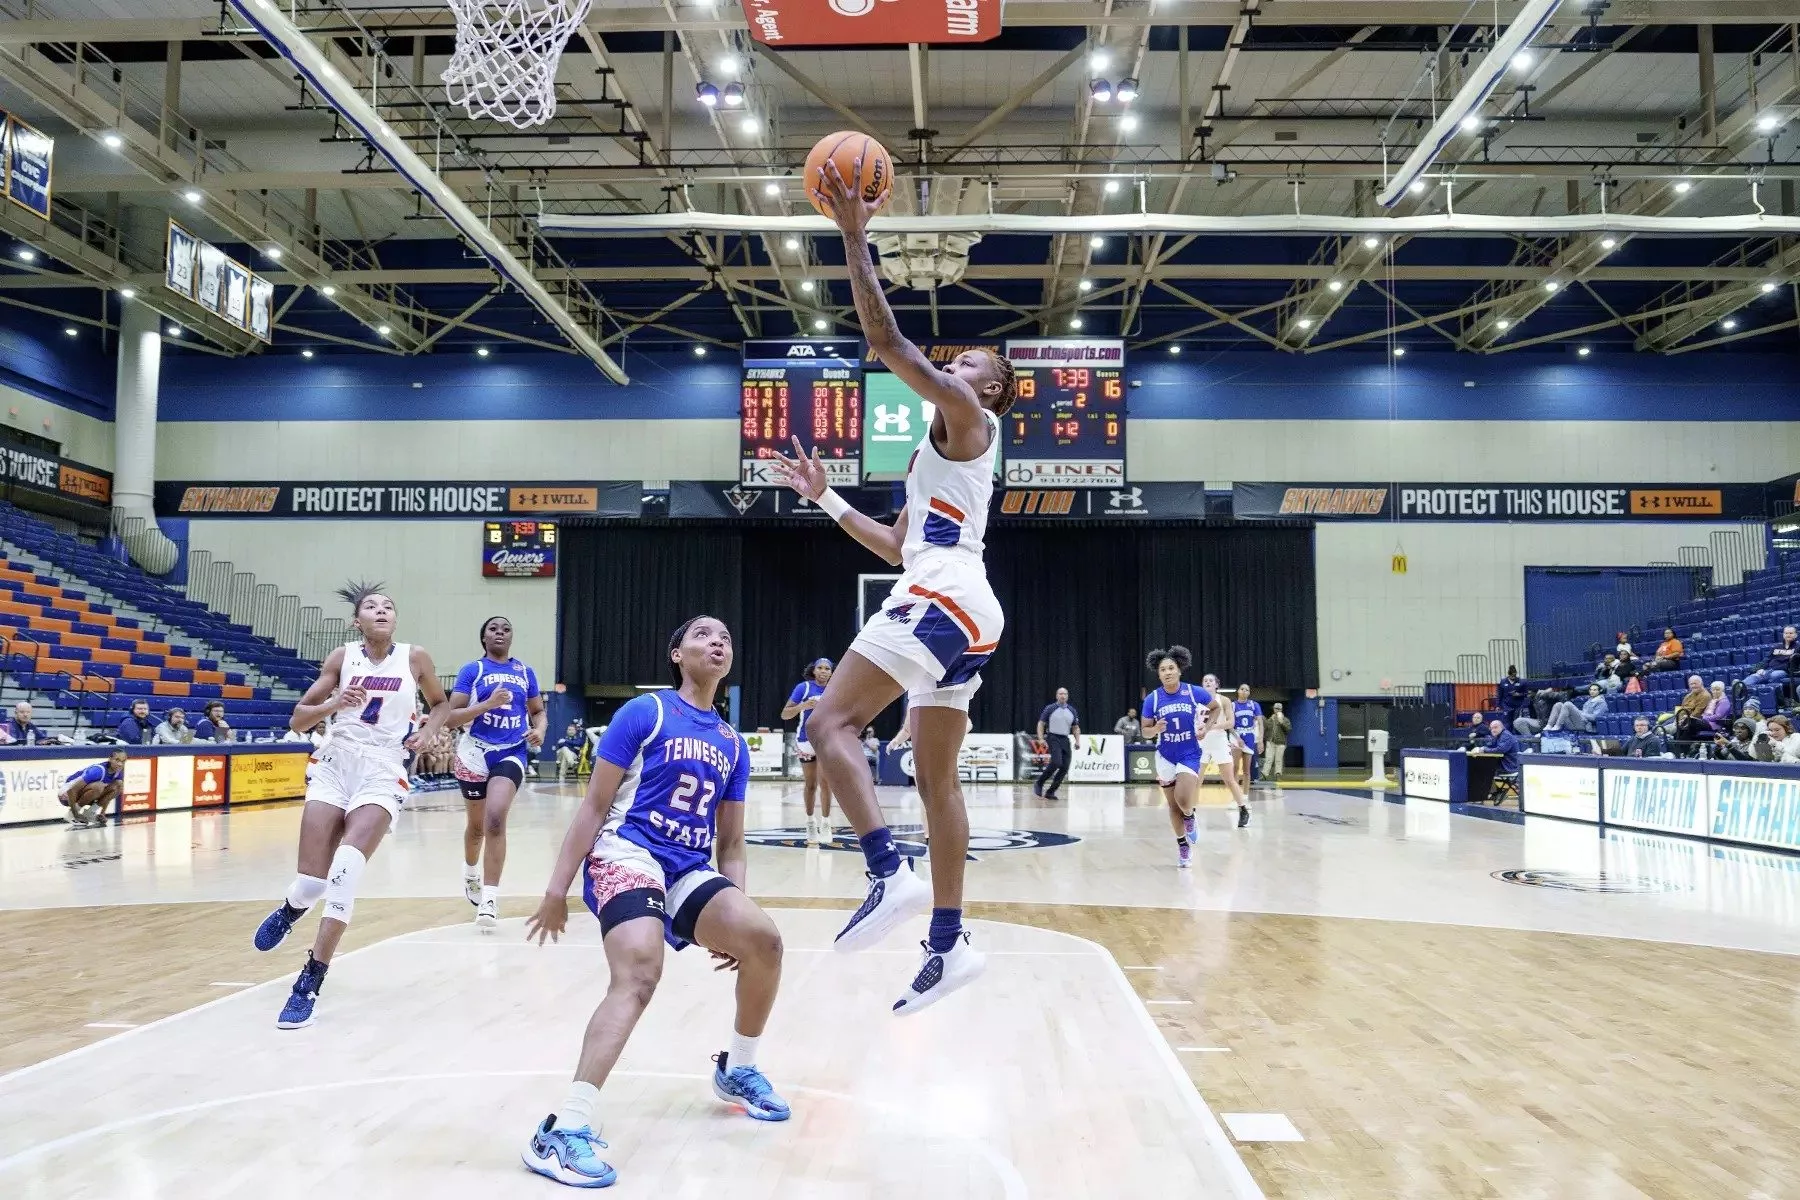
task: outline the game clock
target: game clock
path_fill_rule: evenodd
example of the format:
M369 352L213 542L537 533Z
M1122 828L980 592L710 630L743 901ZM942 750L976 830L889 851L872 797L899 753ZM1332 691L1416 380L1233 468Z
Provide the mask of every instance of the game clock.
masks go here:
M772 467L776 454L793 454L793 437L798 437L804 453L818 452L830 486L859 486L862 480L863 406L862 344L856 340L795 339L782 341L748 341L744 344L740 396L740 482L747 487L782 487Z
M1006 352L1016 368L1017 402L1005 420L1003 434L1006 439L1004 481L1008 487L1123 487L1125 482L1125 438L1126 411L1122 340L1059 339L1009 342Z

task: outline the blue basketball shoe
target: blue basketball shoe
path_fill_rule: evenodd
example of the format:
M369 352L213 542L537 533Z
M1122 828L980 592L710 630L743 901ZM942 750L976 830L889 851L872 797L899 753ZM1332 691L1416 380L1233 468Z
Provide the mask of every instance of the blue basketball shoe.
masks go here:
M305 914L305 909L294 909L285 901L264 919L255 932L253 943L257 950L267 952L279 945L291 931L296 921Z
M598 1151L608 1146L587 1126L569 1129L554 1128L555 1116L545 1117L521 1155L521 1162L533 1172L568 1186L580 1188L605 1188L616 1181L616 1170L599 1157Z
M717 1065L713 1078L713 1090L719 1099L740 1106L751 1119L773 1122L785 1121L792 1115L789 1106L776 1094L766 1077L754 1066L729 1067L727 1054L722 1053L713 1058Z
M329 964L321 963L309 953L307 961L297 977L289 997L278 1018L277 1027L283 1029L298 1029L312 1024L317 997Z
M1189 813L1184 820L1185 835L1190 843L1197 842L1197 822L1195 813Z

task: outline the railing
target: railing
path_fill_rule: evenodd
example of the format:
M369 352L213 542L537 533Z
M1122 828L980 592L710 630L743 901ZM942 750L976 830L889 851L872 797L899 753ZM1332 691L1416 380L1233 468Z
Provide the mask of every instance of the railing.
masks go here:
M320 662L331 650L348 642L351 633L348 620L325 617L320 607L304 605L298 596L281 592L275 584L259 583L253 572L236 570L233 562L215 558L208 550L190 550L185 594L188 598L225 616L229 621L249 627L254 633L292 651L307 662Z

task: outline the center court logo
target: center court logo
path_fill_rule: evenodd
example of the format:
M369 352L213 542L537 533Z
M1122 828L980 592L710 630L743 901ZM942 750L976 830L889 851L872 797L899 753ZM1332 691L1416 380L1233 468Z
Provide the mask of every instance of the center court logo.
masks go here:
M975 854L1009 850L1047 848L1071 845L1081 840L1074 836L1044 831L979 829L970 829L968 861L978 861ZM805 827L780 827L747 831L744 838L752 844L774 847L807 849ZM904 857L929 858L924 825L910 824L890 826L896 849ZM845 830L838 833L820 849L845 852L863 853L855 832Z
M1491 873L1492 878L1517 885L1590 893L1612 894L1631 893L1665 893L1691 890L1690 886L1649 876L1602 871L1592 874L1561 870L1512 869Z

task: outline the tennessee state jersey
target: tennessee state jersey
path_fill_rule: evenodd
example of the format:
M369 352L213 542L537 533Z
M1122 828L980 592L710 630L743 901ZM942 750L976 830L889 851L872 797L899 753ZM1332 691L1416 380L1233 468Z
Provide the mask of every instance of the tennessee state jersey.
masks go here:
M541 695L534 670L514 657L503 664L484 657L462 666L452 690L464 694L477 702L485 700L501 687L507 688L512 696L509 704L488 711L470 723L467 734L474 740L494 747L512 747L524 741L528 730L527 701Z
M1258 721L1263 714L1259 703L1253 700L1233 701L1233 724L1235 730L1242 739L1254 740Z
M367 693L367 701L359 710L334 712L330 718L324 745L337 749L348 748L403 757L403 742L412 733L417 709L417 685L410 662L411 645L393 642L386 657L377 663L370 660L364 642L346 645L340 680L340 690L363 688Z
M906 480L908 527L901 554L904 568L911 571L921 557L944 551L956 551L979 559L984 551L986 525L993 486L994 466L1000 447L1000 420L994 413L984 411L990 439L986 450L974 460L959 463L945 458L933 444L929 431L915 452Z
M789 704L801 704L809 700L815 700L823 695L825 688L813 679L807 679L796 685L789 697ZM812 713L811 709L804 709L799 713L796 735L798 741L807 741L807 726Z
M1172 694L1160 685L1144 698L1141 713L1144 720L1165 722L1165 727L1158 741L1158 752L1173 762L1198 754L1197 726L1203 723L1214 700L1213 694L1203 687L1182 682Z
M749 775L748 755L739 734L714 712L695 708L670 689L636 697L621 707L600 738L597 755L626 772L600 836L613 832L650 852L671 880L690 870L706 866L710 860L718 803L743 803Z

